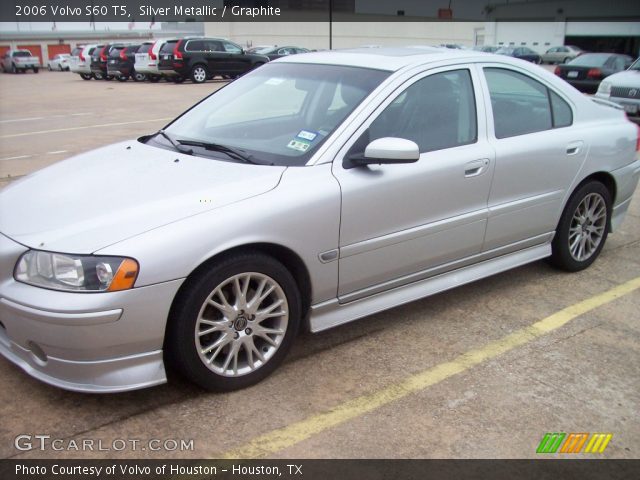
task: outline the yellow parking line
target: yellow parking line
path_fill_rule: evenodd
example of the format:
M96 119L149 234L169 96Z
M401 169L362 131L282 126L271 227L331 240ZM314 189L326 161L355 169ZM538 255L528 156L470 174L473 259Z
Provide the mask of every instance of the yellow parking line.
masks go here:
M166 118L161 118L142 120L122 122L91 125L64 128L21 133L13 134L1 135L0 138L10 138L35 135L61 132L79 130L92 128L96 128L116 126L162 121L167 121L173 119L173 117L164 117Z
M314 435L341 424L431 386L493 358L560 328L581 315L610 302L640 288L640 276L612 289L577 303L555 313L535 323L477 349L471 350L454 359L408 377L400 382L389 386L375 392L352 399L336 406L331 410L320 413L257 437L243 445L222 455L222 458L255 458L264 457L299 443Z

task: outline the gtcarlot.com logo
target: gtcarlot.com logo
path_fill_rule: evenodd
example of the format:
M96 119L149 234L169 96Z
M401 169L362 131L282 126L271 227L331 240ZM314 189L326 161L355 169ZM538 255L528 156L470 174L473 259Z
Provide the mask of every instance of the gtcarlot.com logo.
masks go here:
M194 439L149 439L117 438L112 440L94 439L89 438L73 439L55 438L49 435L38 435L22 434L15 437L14 442L14 446L17 450L24 451L34 450L71 451L122 451L126 450L137 451L194 451Z
M556 453L567 453L571 454L584 453L603 453L608 445L613 435L608 433L546 433L542 439L535 453L549 454Z

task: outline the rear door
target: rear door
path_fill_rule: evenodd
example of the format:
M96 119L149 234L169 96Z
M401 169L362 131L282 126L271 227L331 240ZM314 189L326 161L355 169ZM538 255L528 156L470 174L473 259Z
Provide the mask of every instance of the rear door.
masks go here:
M495 149L495 172L488 203L489 216L484 246L485 251L503 248L514 250L549 241L555 229L568 187L577 174L585 158L588 146L580 131L573 127L573 110L569 100L530 72L509 66L488 64L483 67L485 96L489 99L489 136Z
M386 99L360 128L334 161L333 172L340 184L342 193L339 268L339 298L343 303L435 274L437 269L453 269L452 263L481 252L487 218L487 203L493 171L493 150L486 137L481 99L473 85L477 76L475 69L457 66L434 70L411 78ZM371 165L364 167L346 168L342 160L352 154L361 155L369 142L382 137L399 137L416 142L421 150L420 159L416 163L395 165Z

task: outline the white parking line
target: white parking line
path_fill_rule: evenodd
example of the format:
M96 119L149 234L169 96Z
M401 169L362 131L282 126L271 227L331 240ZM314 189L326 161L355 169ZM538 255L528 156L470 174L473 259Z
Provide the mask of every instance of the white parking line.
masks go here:
M72 127L57 129L46 130L4 135L0 136L0 138L12 138L52 133L80 130L85 129L106 127L145 123L173 120L174 117L165 117L161 118L152 119L123 122L101 124Z
M55 151L45 152L48 154L59 154L69 152L66 150L61 150L59 151Z
M28 118L14 119L0 120L0 123L8 123L19 122L36 120L40 120L46 118L44 117L32 117Z
M32 157L34 155L23 155L19 156L15 156L11 157L0 158L0 161L10 160L14 160L19 159Z

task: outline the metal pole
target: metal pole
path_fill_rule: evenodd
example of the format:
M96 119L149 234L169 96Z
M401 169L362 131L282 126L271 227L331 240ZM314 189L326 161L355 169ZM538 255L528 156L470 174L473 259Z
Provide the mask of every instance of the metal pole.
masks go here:
M329 49L332 50L332 26L333 10L332 6L333 2L333 0L329 0Z

